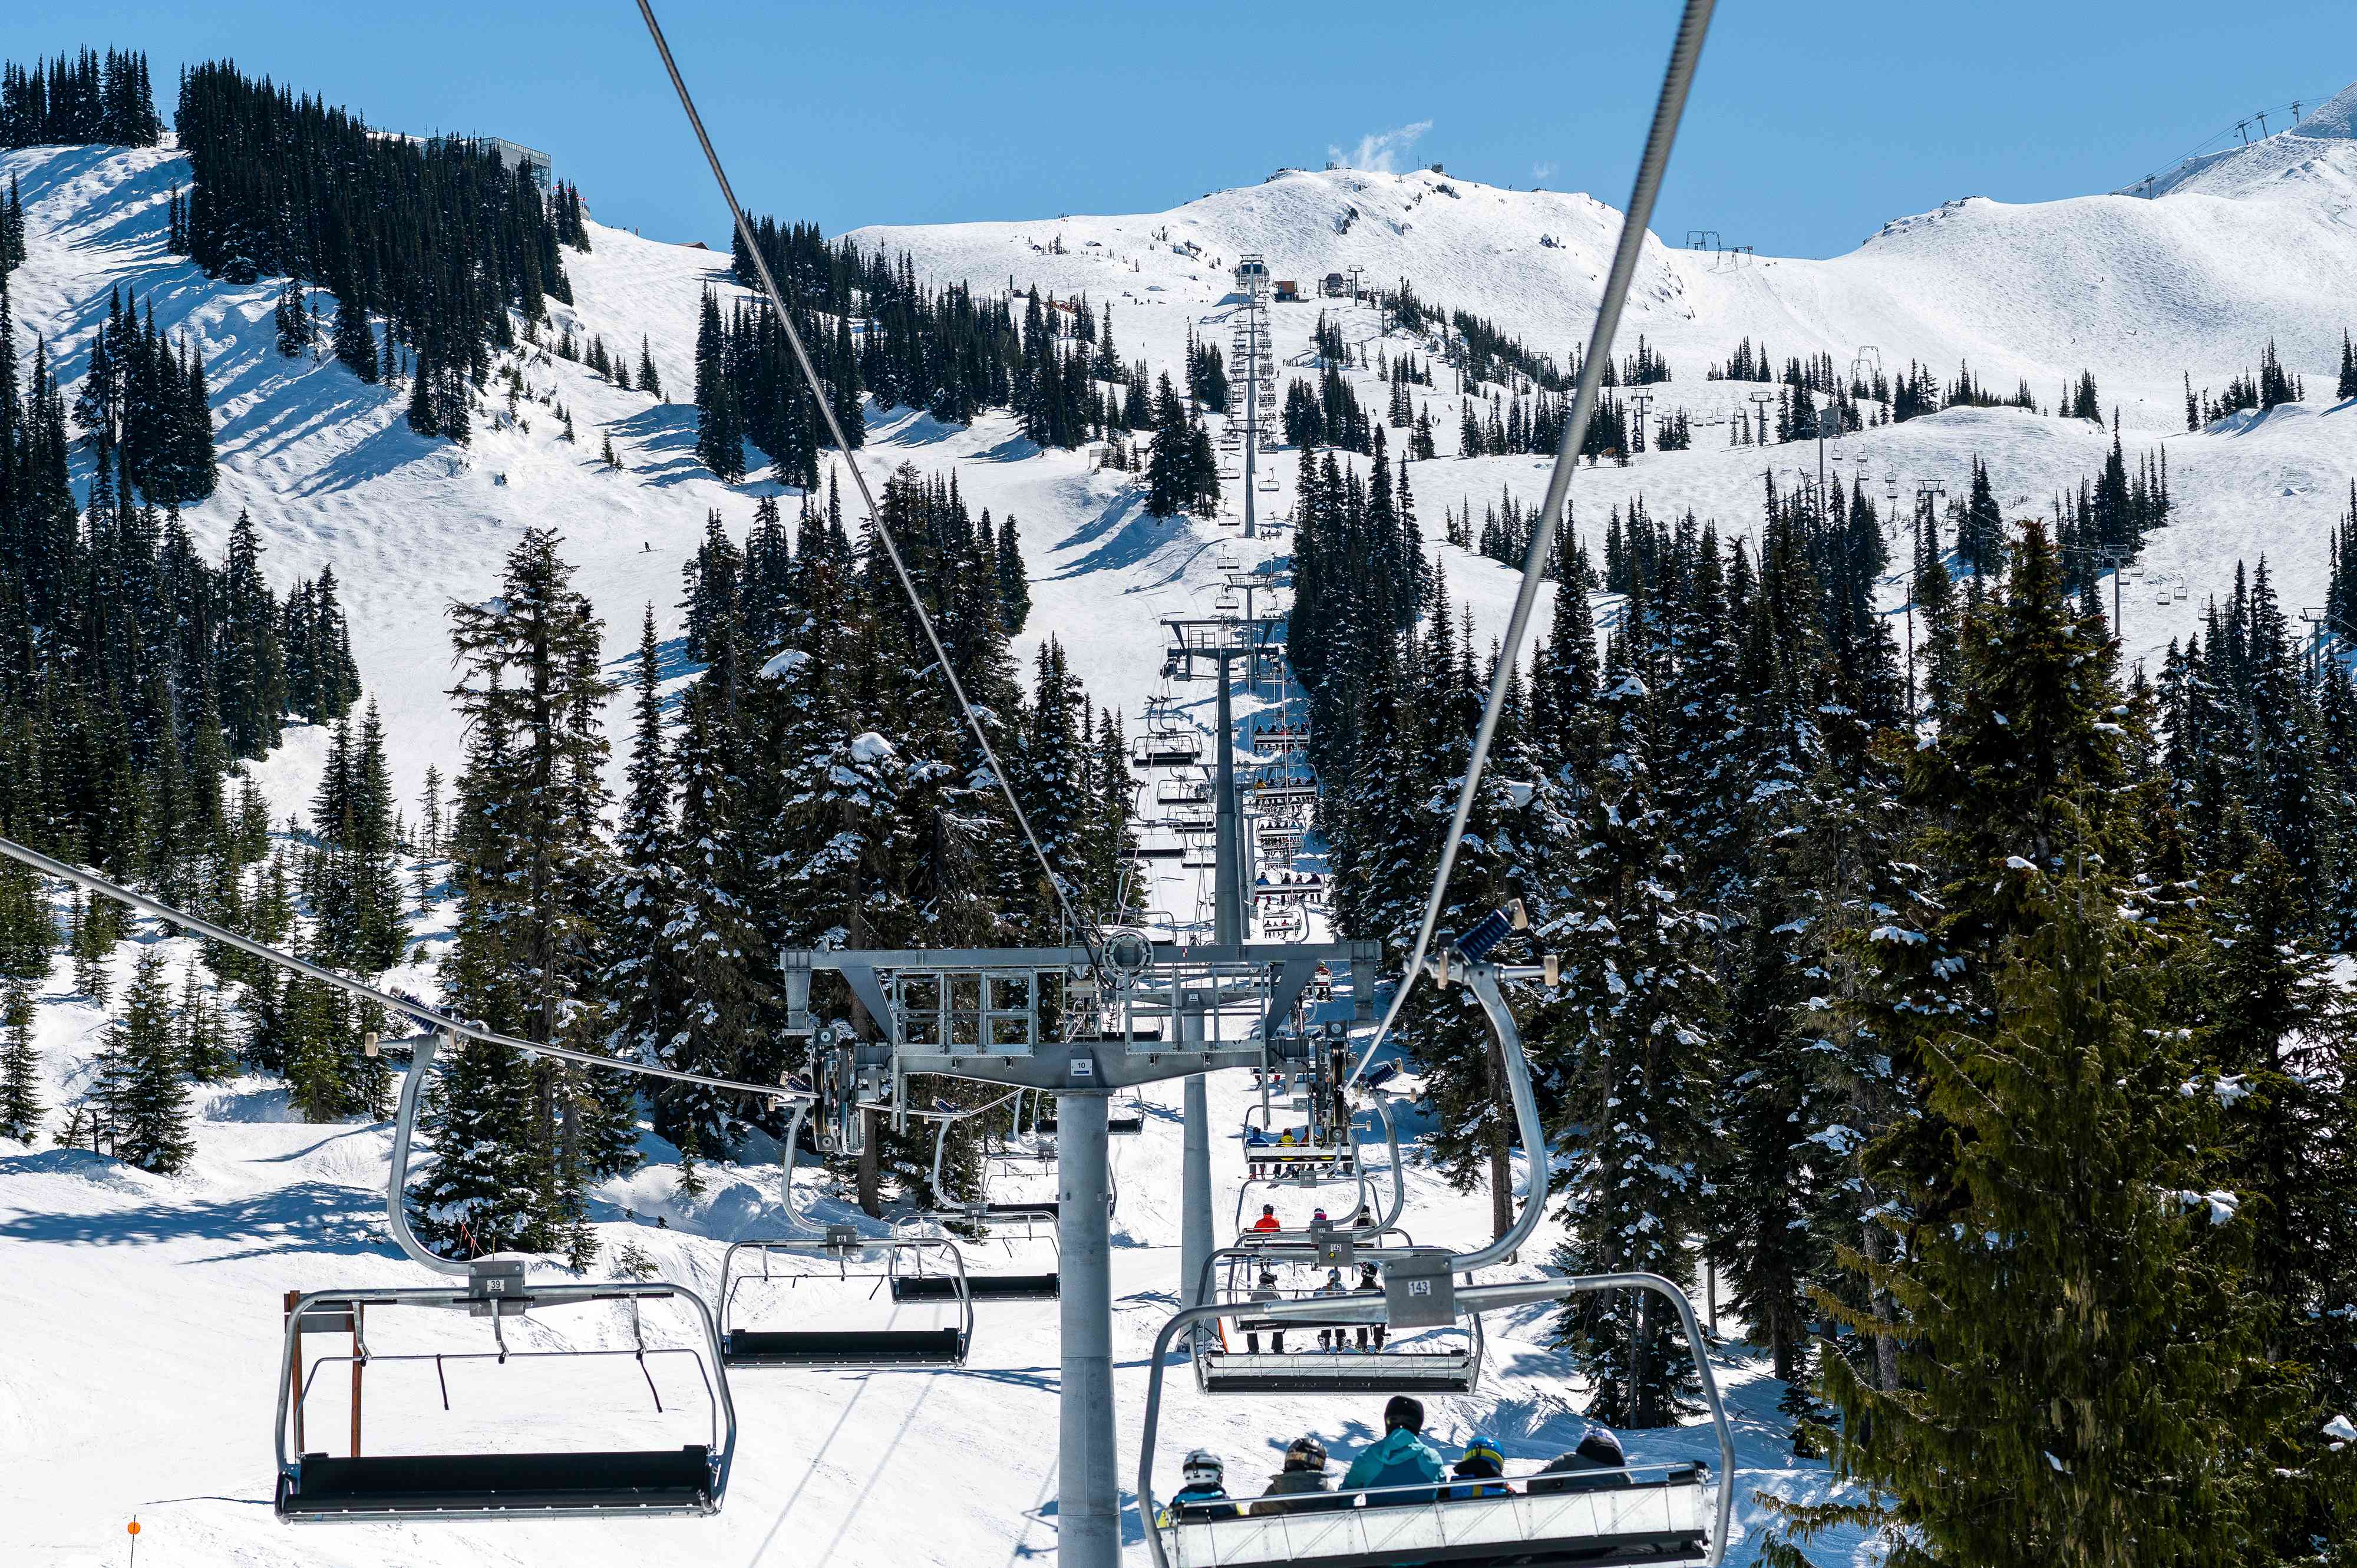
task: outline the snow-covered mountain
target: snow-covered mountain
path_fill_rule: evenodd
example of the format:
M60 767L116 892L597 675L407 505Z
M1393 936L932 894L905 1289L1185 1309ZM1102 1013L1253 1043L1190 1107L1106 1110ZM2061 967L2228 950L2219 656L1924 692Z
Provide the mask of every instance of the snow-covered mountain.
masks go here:
M2267 195L2292 200L2325 199L2329 205L2345 206L2357 174L2357 87L2351 87L2284 130L2235 147L2188 158L2169 172L2124 189L2117 194L2156 198L2179 193L2228 197Z
M268 1520L268 1438L282 1291L327 1284L415 1283L379 1235L386 1129L289 1122L281 1092L253 1082L210 1092L191 1171L167 1182L73 1151L0 1151L0 1560L81 1564L112 1560L135 1511L150 1554L202 1568L572 1561L589 1568L683 1555L820 1568L1034 1558L1053 1551L1054 1308L996 1305L963 1376L755 1377L740 1380L741 1456L726 1515L705 1524L367 1527L289 1533ZM1703 379L1746 336L1775 354L1912 360L2046 397L2092 370L2135 452L2165 446L2179 515L2148 547L2153 574L2125 605L2130 653L2150 656L2263 552L2288 606L2315 601L2324 583L2326 526L2357 478L2357 413L2328 398L2357 260L2348 212L2355 104L2346 93L2298 128L2188 171L2157 199L2115 195L2025 206L1971 198L1892 222L1851 253L1823 261L1727 256L1651 243L1620 348L1643 334L1674 365L1655 411L1684 405L1697 423L1695 449L1581 471L1573 487L1583 528L1639 492L1656 514L1690 508L1738 534L1755 525L1763 468L1817 468L1816 450L1729 446L1749 386ZM52 146L0 154L27 205L29 261L11 280L25 351L38 336L74 380L113 287L129 288L203 348L220 414L221 489L188 515L208 551L250 510L279 585L332 564L342 582L361 670L384 711L404 800L430 763L456 769L446 606L486 598L523 526L556 525L607 624L617 674L650 601L666 637L678 631L679 570L713 508L740 532L767 481L723 486L694 462L692 411L614 389L576 364L534 357L522 371L533 393L463 450L409 432L395 395L272 346L275 278L242 287L207 278L164 249L166 202L188 170L171 150ZM1248 250L1304 285L1354 266L1562 355L1584 337L1620 216L1589 196L1495 188L1437 173L1287 172L1155 214L862 231L935 279L1048 289L1111 305L1119 351L1177 371L1190 329L1224 342L1229 265ZM1158 679L1160 615L1209 607L1224 551L1248 565L1288 548L1211 521L1154 522L1130 477L1029 445L1004 414L957 430L907 411L871 410L868 464L955 471L970 503L1019 517L1036 597L1028 642L1058 636L1094 694L1135 714ZM2036 512L2100 464L2110 432L2015 411L1961 410L1844 438L1827 460L1877 493L1961 480L1977 455L2013 512ZM726 283L726 256L595 226L561 318L624 349L644 336L670 387L689 385L697 296ZM1176 1286L1176 1092L1149 1106L1147 1133L1122 1148L1115 1346L1125 1445L1135 1439L1145 1351ZM609 1249L636 1240L662 1269L709 1288L725 1242L780 1222L774 1172L718 1168L705 1199L683 1206L659 1168L602 1191L594 1217ZM1577 1393L1534 1318L1492 1340L1491 1389L1437 1411L1444 1434L1487 1427L1519 1458L1551 1454ZM1377 1412L1292 1400L1200 1402L1187 1394L1172 1420L1248 1474L1304 1429L1355 1448ZM1441 457L1410 467L1427 534L1444 505L1537 496L1546 466L1533 457L1454 457L1455 392L1418 389L1442 432ZM2310 400L2186 435L2179 378L2216 388L2274 339ZM1732 1354L1721 1365L1741 1415L1748 1485L1810 1493L1824 1473L1781 1457L1773 1386ZM62 974L40 1011L52 1102L84 1086L101 1014L70 998ZM1302 356L1321 310L1372 355L1414 349L1361 305L1313 299L1275 307L1277 352ZM1494 632L1512 590L1505 569L1435 542L1453 596ZM1411 1214L1421 1240L1475 1233L1488 1209L1415 1170ZM281 817L308 797L318 747L301 734L261 770ZM431 1442L432 1390L391 1380L370 1430ZM623 1364L620 1383L547 1391L544 1420L643 1396ZM1641 1438L1641 1459L1699 1452L1690 1431ZM1289 507L1296 455L1278 452L1267 508ZM1232 1196L1243 1162L1232 1140L1218 1151L1220 1190ZM1242 1116L1242 1088L1215 1087L1222 1130ZM572 410L579 441L565 445L546 397ZM611 1321L575 1342L622 1343ZM625 468L598 462L610 435Z

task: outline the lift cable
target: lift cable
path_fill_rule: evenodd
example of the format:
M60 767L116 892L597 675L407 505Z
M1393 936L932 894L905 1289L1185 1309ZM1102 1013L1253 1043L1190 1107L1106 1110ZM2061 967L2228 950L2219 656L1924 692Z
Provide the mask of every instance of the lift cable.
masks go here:
M638 6L714 176L766 295L836 448L848 469L877 540L882 543L899 582L974 737L997 781L1017 825L1050 886L1066 921L1094 961L1097 946L1094 929L1080 919L1061 878L1053 868L1016 794L1010 776L1000 762L977 712L965 693L838 419L757 240L748 213L738 202L649 0L638 0Z
M1658 191L1685 106L1694 73L1715 6L1715 0L1686 0L1622 229L1548 484L1523 568L1522 579L1473 744L1473 748L1408 965L1375 1032L1347 1080L1355 1083L1392 1029L1424 965L1496 730L1552 550L1558 524L1621 314L1648 232Z
M461 1019L406 993L389 992L255 940L208 920L186 913L100 876L0 837L0 853L42 874L113 899L199 937L223 943L290 972L339 990L416 1022L426 1029L565 1062L762 1096L778 1101L811 1101L813 1093L772 1084L760 1084L656 1066L509 1036Z

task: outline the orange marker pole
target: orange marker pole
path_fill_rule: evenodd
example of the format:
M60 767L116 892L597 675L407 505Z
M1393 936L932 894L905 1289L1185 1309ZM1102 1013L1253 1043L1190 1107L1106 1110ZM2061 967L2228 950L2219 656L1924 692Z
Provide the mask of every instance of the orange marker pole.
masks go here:
M137 1540L141 1531L141 1527L135 1516L127 1526L127 1532L130 1538L130 1563L135 1567L135 1559Z

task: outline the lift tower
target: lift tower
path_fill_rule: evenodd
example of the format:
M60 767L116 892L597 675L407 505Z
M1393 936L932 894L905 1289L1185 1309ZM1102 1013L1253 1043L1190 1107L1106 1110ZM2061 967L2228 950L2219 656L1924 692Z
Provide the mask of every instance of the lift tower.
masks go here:
M1228 413L1232 423L1241 418L1242 477L1244 499L1243 530L1244 538L1257 538L1255 506L1256 452L1263 437L1264 394L1273 397L1274 384L1267 313L1271 283L1267 264L1258 252L1242 256L1233 273L1243 305L1232 317Z
M1284 620L1274 616L1244 620L1228 617L1205 619L1168 617L1163 623L1171 635L1164 670L1174 682L1196 680L1199 661L1210 665L1215 679L1214 862L1213 941L1222 948L1245 942L1243 846L1235 771L1232 692L1235 662L1243 661L1246 681L1256 681L1263 659L1281 658ZM1187 1079L1183 1101L1181 1273L1179 1297L1183 1305L1194 1300L1214 1246L1211 1197L1209 1109L1205 1079L1200 1074ZM1207 1032L1204 1008L1185 1009L1180 1022L1190 1040L1200 1042Z

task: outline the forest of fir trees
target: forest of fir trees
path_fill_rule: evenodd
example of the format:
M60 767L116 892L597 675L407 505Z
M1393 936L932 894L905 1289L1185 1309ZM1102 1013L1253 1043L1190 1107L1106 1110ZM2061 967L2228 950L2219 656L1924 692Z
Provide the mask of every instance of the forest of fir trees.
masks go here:
M632 1059L772 1083L803 1065L785 1033L776 953L793 947L1012 943L1057 938L1055 898L1012 833L882 554L847 534L832 488L789 521L774 499L760 502L741 546L716 516L686 573L684 654L702 672L670 703L649 608L635 668L622 798L605 799L599 616L576 590L554 534L532 532L511 554L495 608L454 610L470 743L447 832L457 931L441 974L450 1004L497 1027ZM437 1080L427 1112L438 1161L414 1194L421 1230L455 1251L506 1246L590 1254L582 1201L587 1186L636 1165L640 1115L680 1150L679 1185L701 1191L701 1165L785 1127L776 1106L692 1086L662 1086L642 1103L638 1084L466 1045ZM1052 639L1026 673L1006 654L1028 607L1020 576L1002 577L989 514L973 515L954 487L903 467L889 478L880 503L968 692L1002 726L996 739L1043 844L1087 907L1114 908L1131 857L1127 754L1118 719L1093 708ZM845 1176L872 1211L893 1187L925 1199L930 1137L878 1125ZM966 1137L954 1141L945 1180L972 1182L975 1155ZM850 996L820 995L818 1004L872 1028ZM960 1103L972 1089L947 1081L913 1091ZM976 580L998 585L992 595L952 591Z
M715 516L685 574L683 655L703 669L673 699L647 607L621 799L606 799L602 620L575 587L556 534L530 530L509 557L497 600L451 610L469 751L447 801L434 774L412 825L396 808L375 708L334 716L323 776L306 821L276 834L251 788L224 813L223 839L171 875L144 862L113 869L217 921L350 972L391 976L425 955L408 923L425 906L451 901L456 927L439 972L445 1001L492 1027L628 1058L770 1082L800 1067L783 1026L774 955L787 946L1060 940L1056 900L1006 819L882 556L846 532L833 488L790 520L774 499L759 503L740 545ZM63 922L35 878L8 872L0 888L0 1134L78 1144L168 1173L187 1158L190 1087L242 1072L283 1081L296 1113L318 1121L383 1115L392 1091L386 1065L361 1046L384 1021L337 992L208 942L184 974L164 974L150 947L117 996L115 952L129 922L108 900L70 901ZM589 1261L586 1188L637 1165L641 1119L679 1147L681 1187L700 1191L701 1165L783 1129L775 1109L692 1088L641 1098L639 1079L553 1066L471 1043L451 1053L427 1098L434 1163L414 1193L420 1230L453 1253L522 1246ZM1134 854L1127 748L1118 716L1092 705L1052 639L1021 671L1006 650L1029 611L1014 522L971 512L955 487L902 467L887 481L882 505L967 689L999 723L996 739L1038 833L1079 904L1107 918L1121 915ZM62 951L83 994L118 1009L91 1087L69 1105L42 1105L31 996ZM878 1126L866 1156L843 1173L872 1208L894 1188L928 1199L930 1141ZM977 1171L973 1133L954 1139L943 1179L969 1191ZM88 850L11 814L0 830L81 859ZM918 1089L954 1104L973 1091L948 1081ZM861 1021L852 997L821 995L820 1004Z
M1905 1563L2310 1563L2357 1540L2357 1447L2332 1452L2322 1428L2357 1399L2357 1187L2349 994L2331 967L2357 914L2357 700L2343 664L2303 658L2260 563L2157 676L2121 669L2098 593L2073 585L2045 524L2001 526L1951 579L1956 529L1921 524L1913 722L1904 658L1871 595L1886 548L1866 497L1836 514L1770 489L1757 551L1694 519L1621 514L1610 555L1621 601L1599 644L1585 593L1558 593L1548 635L1515 679L1440 929L1463 929L1508 897L1523 898L1561 980L1521 1003L1568 1231L1553 1262L1574 1273L1650 1269L1701 1294L1704 1271L1784 1381L1791 1443L1859 1485L1855 1504L1792 1503L1765 1560L1796 1566L1828 1527L1874 1525ZM1422 563L1395 482L1342 458L1304 491L1293 656L1310 693L1340 926L1404 950L1413 936L1494 660ZM1460 991L1418 988L1403 1027L1432 1099L1442 1168L1509 1220L1512 1120L1481 1014ZM1598 1296L1565 1312L1556 1329L1608 1423L1658 1426L1700 1410L1686 1351L1666 1316Z

